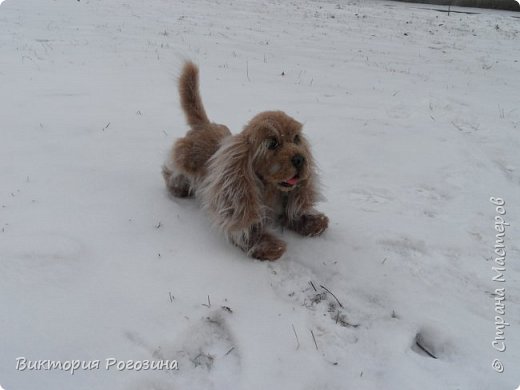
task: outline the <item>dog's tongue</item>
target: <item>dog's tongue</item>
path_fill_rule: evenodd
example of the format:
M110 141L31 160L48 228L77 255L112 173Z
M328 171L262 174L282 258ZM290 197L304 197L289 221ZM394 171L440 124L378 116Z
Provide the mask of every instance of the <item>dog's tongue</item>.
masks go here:
M297 184L298 180L298 179L297 175L292 178L288 180L287 181L286 183L290 184L292 186L296 184Z

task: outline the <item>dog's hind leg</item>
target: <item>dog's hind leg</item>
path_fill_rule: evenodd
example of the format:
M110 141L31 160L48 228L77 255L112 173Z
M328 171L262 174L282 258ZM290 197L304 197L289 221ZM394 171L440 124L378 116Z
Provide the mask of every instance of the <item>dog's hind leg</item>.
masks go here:
M169 167L165 164L162 168L162 174L166 185L169 191L173 196L181 198L185 198L192 197L194 193L190 179L184 174L175 173L173 169Z

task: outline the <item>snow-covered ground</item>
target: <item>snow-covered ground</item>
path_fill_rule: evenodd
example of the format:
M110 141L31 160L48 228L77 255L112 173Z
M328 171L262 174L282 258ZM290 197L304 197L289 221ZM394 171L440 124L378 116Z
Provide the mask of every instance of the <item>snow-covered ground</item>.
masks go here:
M81 389L515 389L520 383L520 108L520 22L512 12L482 10L473 15L437 12L442 7L379 1L338 1L80 0L6 0L0 7L0 383L6 390ZM250 260L212 229L195 201L171 199L164 188L159 168L172 141L187 131L176 92L176 78L183 60L189 58L200 64L202 93L210 118L237 131L258 111L281 108L304 123L320 167L327 201L319 206L332 219L329 231L321 238L305 239L288 232L280 233L288 243L288 253L274 264ZM506 211L504 282L494 281L497 209L489 197L503 197ZM108 358L121 361L178 360L178 370L105 369ZM62 370L21 370L17 357L33 361L92 364L91 369ZM506 352L492 347L498 317L511 324L504 329ZM503 362L503 374L491 368L494 358ZM506 297L504 311L494 302L503 292Z

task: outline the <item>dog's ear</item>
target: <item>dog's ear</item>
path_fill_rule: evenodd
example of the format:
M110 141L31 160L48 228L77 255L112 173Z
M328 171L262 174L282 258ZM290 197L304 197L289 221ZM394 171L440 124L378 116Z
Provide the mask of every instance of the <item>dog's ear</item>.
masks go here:
M204 208L212 215L217 226L229 232L246 231L254 225L263 224L263 212L259 188L261 184L253 170L251 146L245 136L240 133L227 139L209 161L208 173L199 189Z

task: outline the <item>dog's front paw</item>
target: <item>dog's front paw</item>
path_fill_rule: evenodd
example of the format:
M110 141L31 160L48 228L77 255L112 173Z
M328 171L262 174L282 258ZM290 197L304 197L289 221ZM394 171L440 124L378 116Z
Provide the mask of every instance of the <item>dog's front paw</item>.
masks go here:
M327 229L329 221L328 217L322 213L315 214L305 214L301 216L296 220L292 221L289 225L289 228L300 234L304 236L319 236Z
M265 232L249 251L251 256L259 260L264 260L273 261L279 259L283 255L286 250L286 243L273 235L269 233Z

